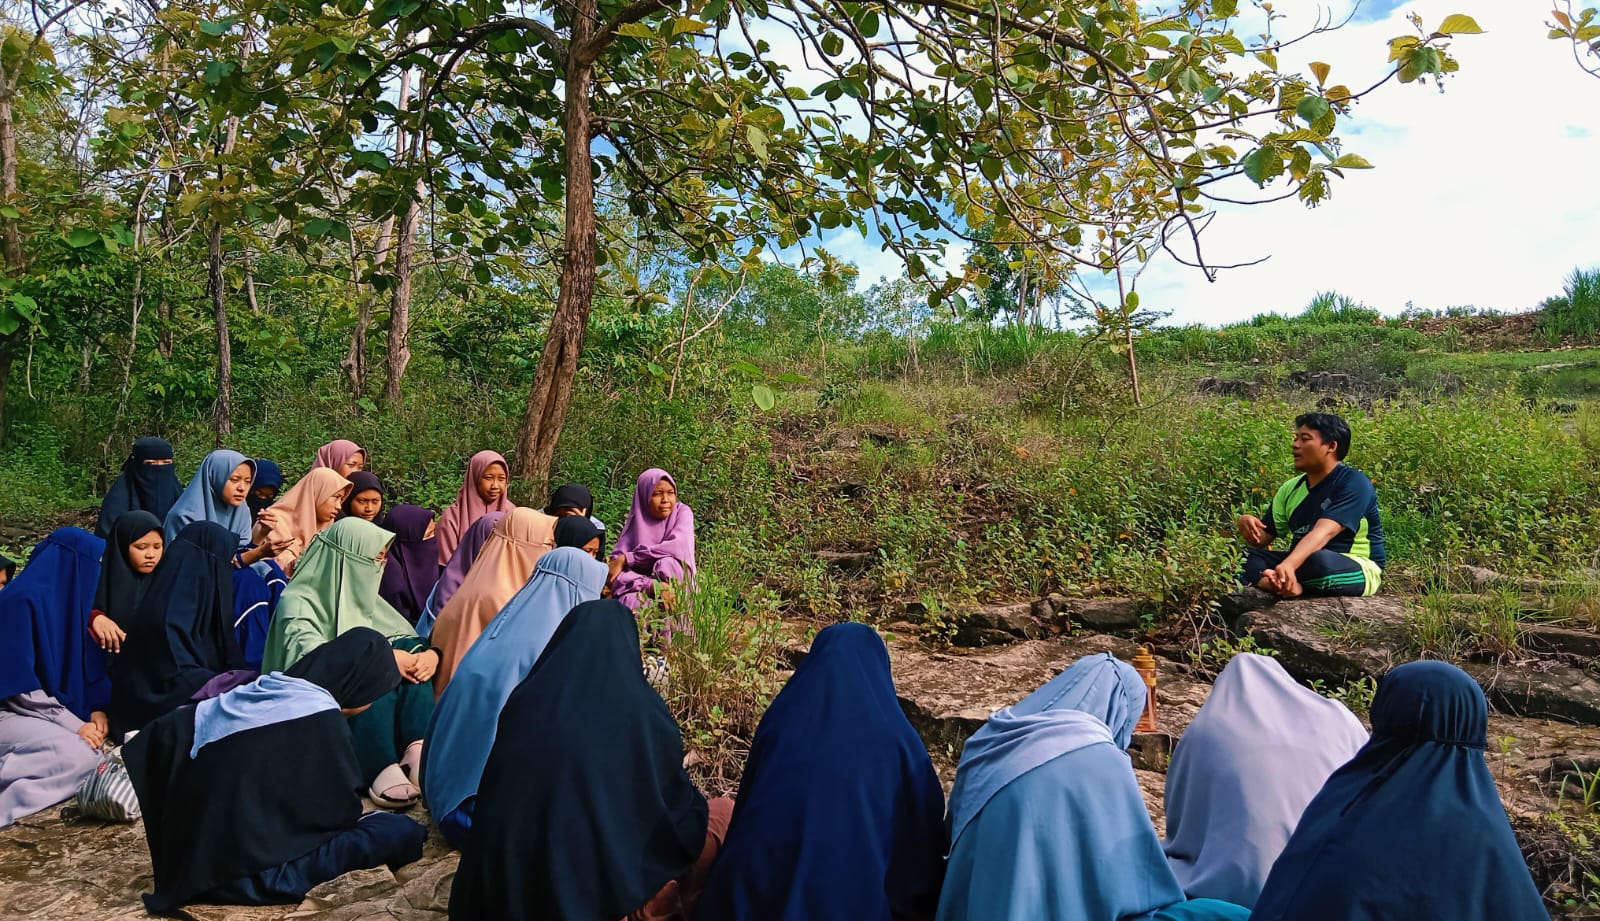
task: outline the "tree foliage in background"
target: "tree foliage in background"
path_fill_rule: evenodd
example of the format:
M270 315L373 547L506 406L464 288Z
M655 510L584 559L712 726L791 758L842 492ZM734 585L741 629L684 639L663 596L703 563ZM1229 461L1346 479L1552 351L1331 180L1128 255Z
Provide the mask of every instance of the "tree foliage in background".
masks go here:
M1595 77L1600 79L1600 9L1589 7L1579 10L1571 0L1562 0L1562 5L1551 11L1552 21L1548 22L1550 39L1569 43L1574 60L1580 69Z
M1278 69L1277 14L1250 36L1234 0L1192 0L1166 13L1119 1L1028 0L1019 6L830 0L568 0L542 4L401 0L189 0L129 7L98 0L27 0L8 24L0 112L26 115L20 151L0 157L8 176L42 153L40 112L77 105L59 145L74 162L53 164L55 181L3 186L0 230L23 242L9 249L0 362L49 333L45 313L76 318L82 380L111 363L121 406L148 391L212 400L218 434L272 382L255 366L235 384L234 347L277 353L269 372L294 380L294 350L344 342L343 370L356 409L376 409L366 370L369 351L386 365L382 395L395 404L419 334L437 356L489 338L525 349L517 378L528 385L517 468L536 483L548 473L596 303L615 316L650 317L705 285L722 285L728 301L697 299L676 318L674 366L739 306L738 288L764 272L758 253L818 260L809 271L833 275L813 241L837 230L860 232L901 254L931 316L975 277L936 261L951 240L983 236L1004 258L1019 315L1065 284L1070 271L1113 271L1130 246L1141 261L1164 249L1209 272L1198 233L1237 176L1273 189L1259 199L1324 200L1334 178L1366 165L1334 132L1364 90L1331 83L1325 64L1308 77ZM1390 78L1407 82L1451 73L1450 35L1478 30L1467 16L1392 42ZM59 272L78 273L75 315L57 282L49 306L30 293ZM541 339L496 326L508 315L548 330ZM819 334L847 318L822 311L807 315ZM682 375L653 359L671 392Z
M256 67L225 55L212 63L230 69L215 89L220 106L294 108L284 83L303 80L317 113L303 139L273 153L277 163L304 157L300 188L276 193L277 217L302 222L308 215L282 206L331 168L375 174L369 190L340 203L333 224L384 217L406 206L418 177L448 212L470 210L490 228L478 240L463 239L480 282L488 283L501 252L545 240L562 265L551 324L530 394L518 463L520 473L542 480L561 427L601 269L626 257L598 228L606 195L637 222L646 243L666 241L693 262L796 246L820 231L849 228L877 235L904 256L913 278L932 275L931 257L948 237L991 222L1007 238L1075 253L1084 239L1114 235L1120 226L1179 223L1198 241L1194 219L1218 183L1241 173L1263 184L1281 177L1307 203L1324 199L1330 178L1366 162L1342 149L1334 132L1340 114L1365 93L1279 72L1271 32L1247 40L1236 34L1234 0L1195 0L1178 12L1146 14L1130 3L1032 0L1019 7L975 6L960 0L926 2L582 0L538 6L386 0L376 5L276 0L251 4L219 25L226 32L259 18L283 67ZM1393 73L1405 81L1454 70L1446 40L1477 26L1456 16L1435 32L1396 40ZM388 120L427 140L421 161L404 170L372 148L371 135ZM403 109L392 100L392 81L410 69L418 74L417 106ZM962 284L955 272L933 289L935 304ZM1128 206L1111 216L1106 200L1120 193Z

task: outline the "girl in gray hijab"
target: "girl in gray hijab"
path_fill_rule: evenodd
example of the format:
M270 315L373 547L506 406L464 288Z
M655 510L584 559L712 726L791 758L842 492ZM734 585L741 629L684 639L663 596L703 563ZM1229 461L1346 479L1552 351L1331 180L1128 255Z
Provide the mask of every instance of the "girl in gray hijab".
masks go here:
M1308 805L1334 770L1350 760L1369 738L1361 723L1346 707L1297 683L1276 660L1262 655L1240 654L1231 659L1216 681L1210 695L1181 738L1166 776L1166 828L1165 853L1187 897L1217 899L1253 908L1267 875Z

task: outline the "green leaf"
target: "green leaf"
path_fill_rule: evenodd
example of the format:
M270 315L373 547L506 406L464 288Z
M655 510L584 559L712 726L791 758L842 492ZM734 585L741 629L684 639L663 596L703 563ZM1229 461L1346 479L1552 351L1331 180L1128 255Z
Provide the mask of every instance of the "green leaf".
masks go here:
M1338 168L1349 169L1370 169L1374 166L1362 156L1352 153L1346 153L1332 160L1331 165Z
M334 224L333 220L326 218L317 218L310 221L306 224L305 232L308 237L317 238L327 235L332 229Z
M655 31L643 23L635 22L631 22L622 25L618 29L618 34L625 36L643 39L651 39L655 37Z
M1447 16L1436 31L1446 35L1469 34L1481 34L1485 32L1471 16L1463 14L1452 14Z
M121 246L114 233L103 233L99 235L100 241L109 254L115 255L120 253Z
M699 33L711 29L711 24L688 17L681 16L674 18L672 31L673 35L685 33Z
M1247 177L1259 185L1263 185L1275 178L1283 172L1283 162L1278 152L1268 147L1263 147L1251 152L1240 163Z
M993 100L992 88L986 80L978 80L972 84L971 89L975 102L980 110L988 110Z
M653 376L657 378L661 378L666 376L666 372L663 366L653 362L646 364L646 370Z
M750 362L741 360L735 362L730 365L731 370L753 377L760 377L764 374L759 367Z
M363 397L357 400L357 406L367 413L374 413L378 412L378 406L371 398Z
M1314 123L1330 111L1330 105L1322 96L1309 95L1300 100L1296 108L1296 114L1303 120L1309 124Z
M767 134L761 128L755 125L748 125L746 131L747 137L751 146L757 157L762 163L766 163L769 159Z
M15 220L20 219L21 215L19 211L14 207L8 206L0 207L0 217Z
M234 73L237 68L237 64L230 61L211 61L206 65L203 75L203 80L207 85L217 86L225 79Z
M830 56L836 56L842 53L844 45L843 38L836 33L830 32L821 37L821 48L824 53Z
M230 18L219 21L202 21L199 28L202 33L215 37L219 37L226 33L233 23L234 19Z
M74 248L85 248L101 241L101 235L95 230L88 228L76 228L69 232L66 238L68 245Z
M1004 164L1001 159L994 157L984 157L980 163L980 169L985 178L992 182L999 181L1003 173Z
M761 384L755 384L751 390L752 398L756 405L763 411L770 411L775 407L776 399L774 392L768 386Z

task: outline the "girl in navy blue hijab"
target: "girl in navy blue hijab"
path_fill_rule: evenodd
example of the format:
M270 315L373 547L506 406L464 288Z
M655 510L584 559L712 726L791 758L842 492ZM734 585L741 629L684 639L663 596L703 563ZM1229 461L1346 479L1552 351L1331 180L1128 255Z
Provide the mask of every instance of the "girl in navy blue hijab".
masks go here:
M70 797L84 777L98 766L98 748L107 737L106 707L110 692L103 650L92 641L87 629L104 542L82 529L63 527L38 543L17 581L0 594L0 828Z
M245 500L253 519L258 518L261 512L276 502L283 485L283 477L280 467L272 460L258 457L255 461L256 472L250 491Z
M817 635L810 652L762 718L755 735L727 836L700 899L695 921L910 921L933 918L938 904L943 871L943 790L925 748L899 707L885 645L873 629L860 623L831 625Z
M128 511L143 510L163 521L183 489L174 472L172 445L160 437L144 437L134 442L129 457L124 461L120 474L103 499L95 534L103 539L111 537L112 527L119 516Z
M1397 667L1381 680L1371 711L1372 738L1351 761L1336 771L1307 808L1266 881L1251 917L1252 921L1412 921L1429 917L1454 921L1546 921L1549 917L1517 844L1486 762L1487 704L1479 686L1455 665L1421 660Z

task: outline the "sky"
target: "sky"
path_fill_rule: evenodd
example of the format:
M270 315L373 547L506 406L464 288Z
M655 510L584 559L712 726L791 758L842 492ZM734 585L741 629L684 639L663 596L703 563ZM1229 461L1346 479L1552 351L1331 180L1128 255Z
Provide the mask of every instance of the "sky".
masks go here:
M1313 59L1333 64L1329 82L1365 88L1386 73L1387 39L1413 31L1405 16L1414 10L1431 29L1451 13L1471 14L1487 33L1455 38L1452 48L1462 67L1440 93L1432 81L1403 86L1394 81L1362 101L1338 128L1348 152L1360 153L1376 166L1334 183L1332 199L1311 210L1294 200L1252 207L1226 206L1203 237L1208 259L1222 264L1270 257L1261 265L1224 272L1213 283L1197 270L1166 260L1151 264L1139 281L1142 308L1168 311L1167 323L1223 324L1266 312L1297 313L1320 291L1334 290L1386 313L1467 305L1511 312L1531 309L1555 293L1574 267L1600 267L1600 82L1578 70L1567 46L1546 39L1549 2L1522 0L1367 0L1347 27L1284 49L1279 64L1300 71ZM855 233L838 233L823 242L832 253L859 265L863 285L901 273L898 259ZM1315 9L1307 0L1286 0L1277 6L1307 16ZM1343 16L1351 0L1336 0L1333 6ZM960 247L952 247L948 255L959 265Z

